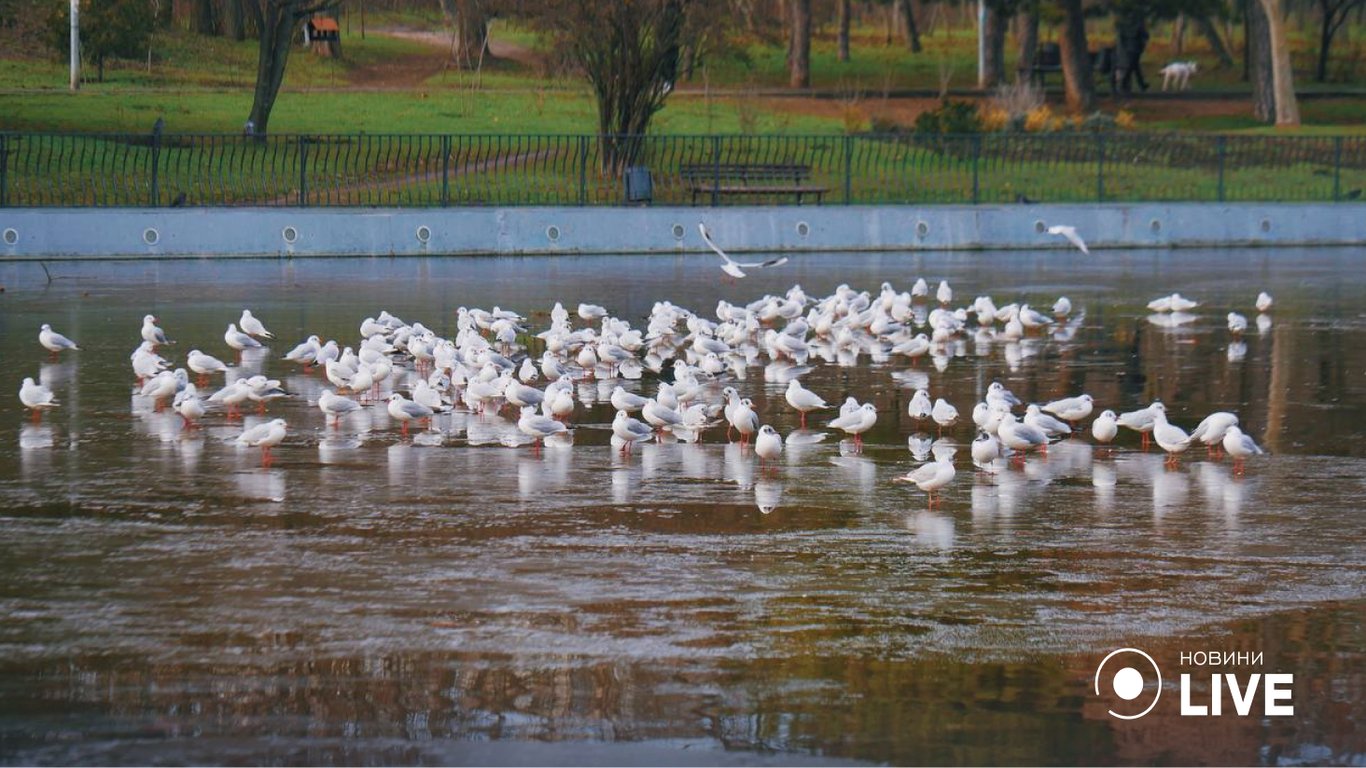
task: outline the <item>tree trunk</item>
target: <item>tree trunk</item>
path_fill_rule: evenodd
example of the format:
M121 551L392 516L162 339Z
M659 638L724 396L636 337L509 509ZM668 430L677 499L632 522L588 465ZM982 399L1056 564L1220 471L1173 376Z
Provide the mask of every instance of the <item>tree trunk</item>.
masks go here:
M922 45L916 19L914 7L911 0L895 0L895 7L902 30L903 37L910 51L914 53L922 52Z
M1315 78L1319 83L1326 82L1329 57L1329 51L1333 35L1332 14L1326 3L1321 0L1319 4L1322 11L1322 17L1320 29L1320 40Z
M791 88L810 88L811 4L811 0L791 0L790 13L791 33L789 61L790 67L790 75L789 84Z
M225 0L223 8L223 34L235 41L243 41L246 37L246 22L242 4L244 0Z
M1253 112L1255 119L1264 122L1275 122L1275 96L1273 84L1271 49L1268 24L1265 13L1259 0L1252 0L1246 4L1246 47L1248 79L1252 87Z
M895 34L897 11L897 7L895 3L886 5L884 13L885 25L884 46L891 46Z
M1275 93L1275 125L1280 126L1299 126L1300 119L1293 81L1293 67L1287 33L1285 16L1282 10L1282 0L1261 0L1268 22L1272 63L1273 85Z
M984 65L979 82L979 88L986 90L1001 84L1005 80L1004 45L1007 27L1007 21L1003 14L989 3L986 7L985 25L983 32L985 39L985 50Z
M253 102L249 116L255 134L263 136L267 133L269 119L282 82L287 61L292 48L293 35L298 23L292 6L273 0L250 0L247 4L252 13L259 31L258 66Z
M1024 11L1021 15L1021 25L1022 33L1019 40L1019 58L1017 68L1017 80L1028 80L1031 76L1031 71L1037 52L1039 25L1039 19L1037 6Z
M1210 46L1211 50L1218 58L1221 67L1232 67L1234 62L1231 52L1221 36L1215 23L1206 15L1200 15L1193 18L1199 32L1206 40Z
M193 24L195 33L202 35L216 35L216 28L214 16L214 8L212 0L194 0Z
M1087 44L1081 0L1060 0L1060 5L1066 15L1063 32L1060 38L1060 51L1068 108L1076 112L1089 112L1093 109L1095 96L1091 64Z
M1185 13L1179 13L1173 24L1173 40L1172 44L1174 57L1180 57L1184 55L1184 39L1186 31L1187 19Z
M851 0L837 0L838 8L837 55L838 61L845 62L850 61L850 34Z
M452 54L454 62L462 68L471 69L478 67L487 55L486 47L488 38L488 15L481 0L455 0L455 45Z

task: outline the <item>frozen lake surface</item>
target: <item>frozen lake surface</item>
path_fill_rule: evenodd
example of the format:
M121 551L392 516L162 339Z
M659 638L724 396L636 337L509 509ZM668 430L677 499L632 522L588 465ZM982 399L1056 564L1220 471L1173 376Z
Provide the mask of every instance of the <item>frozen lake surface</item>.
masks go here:
M787 265L726 285L712 256L198 261L50 263L0 264L0 351L8 393L0 407L0 763L1031 763L1366 763L1366 481L1366 257L1358 250L797 256ZM649 443L627 460L608 446L614 385L652 396L658 378L579 383L573 447L518 447L514 419L455 412L406 438L379 405L328 429L314 403L326 380L278 359L311 332L355 345L360 321L383 310L452 335L458 306L515 309L539 332L553 303L593 302L642 329L653 302L664 299L712 318L719 299L742 304L798 283L815 298L844 283L876 294L883 280L907 291L917 277L951 282L960 306L979 294L1046 307L1065 294L1076 308L1067 327L1014 342L970 333L935 360L863 355L812 361L801 382L834 403L852 394L881 413L860 455L836 437L788 449L769 473L716 428L698 444ZM1100 409L1133 410L1158 397L1186 430L1212 410L1231 410L1272 455L1249 461L1245 475L1193 448L1174 469L1126 432L1112 451L1094 448L1088 432L996 474L971 469L971 424L950 429L959 474L933 510L915 487L892 481L914 467L907 402L920 385L967 413L997 379L1029 403L1089 392ZM222 334L247 306L280 338L245 364L279 379L293 396L269 407L291 427L272 467L232 442L242 427L213 411L197 431L133 396L129 357L148 312L180 343L163 351L180 366L191 347L230 359ZM1222 649L1265 653L1265 671L1297 674L1295 717L1181 719L1172 694L1152 716L1126 724L1089 691L1096 662L1112 647L1142 646L1175 672L1180 651ZM761 357L716 381L753 398L761 420L787 435L797 423L781 394L794 371ZM63 404L34 425L14 397L23 376L42 377ZM1185 325L1150 317L1145 303L1175 290L1202 303ZM1238 344L1224 328L1229 310L1256 317L1252 299L1267 290L1276 308ZM35 339L45 321L83 347L52 364Z

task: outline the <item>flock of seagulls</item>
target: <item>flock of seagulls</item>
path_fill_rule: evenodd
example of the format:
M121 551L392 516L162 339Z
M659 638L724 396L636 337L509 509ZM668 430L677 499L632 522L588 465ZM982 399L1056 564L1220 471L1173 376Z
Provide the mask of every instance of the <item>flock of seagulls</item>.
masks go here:
M435 417L457 410L481 416L507 411L532 449L571 445L581 404L577 384L590 379L611 387L610 445L628 457L636 445L653 440L700 441L712 430L752 451L764 471L774 471L786 445L821 442L829 433L806 428L812 418L850 440L840 450L857 453L880 416L876 405L847 395L842 403L809 388L800 380L819 362L853 366L862 358L948 361L947 349L967 338L1017 340L1031 334L1074 332L1082 317L1063 296L1045 313L1021 302L998 307L988 295L953 309L953 290L945 280L932 295L927 282L920 278L908 292L884 283L876 293L841 285L826 297L808 296L800 286L741 305L719 301L711 318L665 301L656 302L641 328L597 305L580 304L574 314L558 302L549 312L549 326L534 333L525 316L500 308L458 308L451 338L386 312L364 319L352 346L312 335L279 358L328 380L315 401L326 429L365 409L382 407L406 437L412 428L430 428ZM1024 403L999 382L991 382L982 401L964 410L928 391L928 377L920 377L906 409L911 421L949 433L972 426L971 465L995 473L1057 442L1089 433L1097 446L1110 446L1124 428L1139 433L1144 448L1154 441L1174 465L1191 446L1205 445L1212 458L1227 454L1240 474L1246 459L1263 452L1231 412L1212 413L1189 433L1169 420L1165 404L1156 401L1131 411L1097 410L1092 395L1081 393L1045 403ZM179 368L162 354L174 344L153 314L143 318L140 343L130 357L138 397L179 414L190 429L213 412L233 421L251 407L264 415L273 402L294 396L274 380L241 364L243 352L265 349L275 337L248 309L222 336L236 365L194 348ZM765 379L784 385L783 399L802 425L784 437L740 390L749 368L766 362ZM935 457L898 479L927 492L931 505L957 474L954 451L936 451ZM260 450L266 466L291 429L284 419L276 418L245 428L235 441ZM35 420L60 405L48 388L26 377L18 395ZM81 348L43 323L38 341L54 355ZM1148 305L1155 312L1189 312L1197 303L1173 293ZM719 248L727 274L777 265L780 261L747 264L730 261ZM648 371L656 381L652 397L633 391ZM1272 298L1263 292L1254 305L1264 314L1272 308ZM926 460L912 435L907 444L918 460ZM221 375L224 383L210 393L209 382Z

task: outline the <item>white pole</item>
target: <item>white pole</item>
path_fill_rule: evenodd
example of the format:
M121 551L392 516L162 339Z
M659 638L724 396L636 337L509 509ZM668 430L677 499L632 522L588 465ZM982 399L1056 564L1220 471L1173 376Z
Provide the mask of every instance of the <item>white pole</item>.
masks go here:
M985 29L987 10L985 0L978 0L978 52L977 62L979 88L985 87L986 47Z
M80 84L80 46L79 23L79 0L71 0L70 5L70 90L75 91L79 90Z

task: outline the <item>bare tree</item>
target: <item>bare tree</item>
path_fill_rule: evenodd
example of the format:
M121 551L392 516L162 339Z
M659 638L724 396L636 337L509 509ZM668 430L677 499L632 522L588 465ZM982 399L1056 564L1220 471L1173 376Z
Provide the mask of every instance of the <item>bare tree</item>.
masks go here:
M914 8L912 0L894 0L893 9L896 17L901 27L901 31L906 44L911 52L918 53L922 51L922 46Z
M851 13L851 0L837 0L838 11L837 32L837 61L846 62L850 60L850 35Z
M1273 84L1275 95L1275 125L1280 126L1296 126L1301 124L1293 80L1293 70L1282 0L1259 0L1268 22L1272 63Z
M726 17L715 0L640 0L604 2L597 0L542 0L524 5L520 14L553 37L562 56L577 66L590 83L597 103L602 169L617 174L635 160L640 148L639 138L647 132L652 117L662 107L678 73L681 49L688 45L701 55L720 38L721 25Z
M1315 77L1318 82L1326 82L1331 43L1334 37L1352 12L1362 6L1364 0L1317 0L1321 15L1320 40Z
M1263 7L1258 0L1250 0L1245 7L1246 17L1246 58L1248 76L1252 89L1253 113L1257 120L1269 123L1274 122L1276 113L1269 25Z
M1059 5L1065 14L1064 27L1060 40L1060 50L1067 102L1068 107L1074 111L1087 112L1093 109L1095 96L1092 70L1085 32L1085 22L1081 0L1059 0Z
M811 16L811 0L791 0L790 13L790 37L788 61L789 65L789 85L793 88L810 88L810 78Z
M259 35L258 52L258 67L253 102L249 116L250 131L257 135L266 135L271 113L280 89L295 33L299 30L301 21L314 14L335 6L339 0L244 0L244 5L255 23Z
M1027 79L1032 77L1032 69L1037 53L1039 26L1039 10L1037 2L1027 2L1022 9L1019 18L1020 31L1018 44L1019 48L1019 56L1017 66L1017 79Z

